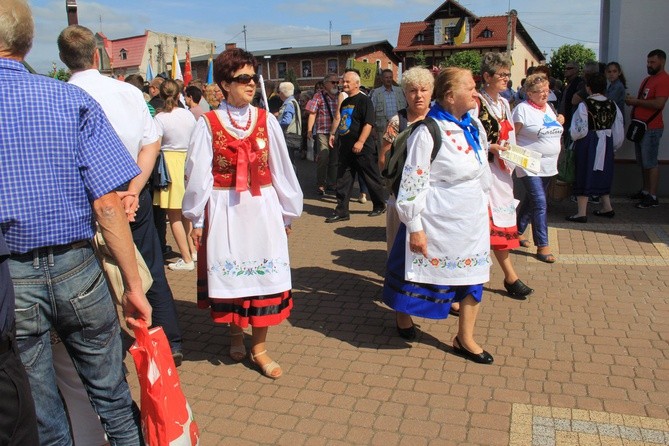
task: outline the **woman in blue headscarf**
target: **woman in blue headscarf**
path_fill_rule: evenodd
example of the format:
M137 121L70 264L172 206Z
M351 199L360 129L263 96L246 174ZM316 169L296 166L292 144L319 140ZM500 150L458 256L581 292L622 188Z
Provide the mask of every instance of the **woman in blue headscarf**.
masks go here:
M467 112L477 106L476 85L469 70L451 67L440 72L435 81L436 103L427 115L438 122L441 133L442 144L434 160L430 162L434 141L427 127L421 125L409 138L407 144L407 156L396 204L399 217L402 223L389 257L384 289L384 302L399 313L435 319L447 318L452 303L460 302L460 314L458 332L453 341L453 352L477 363L491 364L494 358L474 340L474 328L482 296L483 284L488 281L491 262L488 213L488 191L492 180L488 160L488 144L486 135L480 122ZM412 321L410 328L398 328L399 335L409 340L416 336Z

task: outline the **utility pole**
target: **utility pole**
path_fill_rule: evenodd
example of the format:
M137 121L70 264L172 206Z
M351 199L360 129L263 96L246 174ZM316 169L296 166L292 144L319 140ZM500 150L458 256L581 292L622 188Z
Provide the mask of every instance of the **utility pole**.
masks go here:
M66 0L66 10L68 22L68 26L74 25L78 25L78 21L77 6L76 0Z
M330 19L329 24L329 44L331 47L332 43L332 22Z
M244 49L247 50L247 32L246 25L243 26L244 42Z
M512 26L513 28L513 17L517 16L517 11L511 8L508 13L507 22L507 57L511 57L513 46L512 41L513 31Z

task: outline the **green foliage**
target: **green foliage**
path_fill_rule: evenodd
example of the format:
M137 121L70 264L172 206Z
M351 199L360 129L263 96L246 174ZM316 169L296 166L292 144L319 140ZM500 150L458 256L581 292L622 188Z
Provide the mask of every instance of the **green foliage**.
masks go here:
M473 74L475 76L479 75L482 57L478 51L472 50L468 50L462 51L453 54L440 64L442 68L449 67L457 67L469 69Z
M553 50L551 54L549 66L551 70L551 75L557 79L564 80L564 66L571 61L578 61L582 66L585 62L592 61L596 61L596 53L591 49L587 48L582 44L578 43L576 44L567 44L560 46L557 50Z
M427 58L423 50L421 49L415 56L415 64L416 66L426 68L427 66Z
M47 76L66 82L70 79L71 75L71 73L67 70L63 68L61 68L54 72L55 71L53 71L47 74Z

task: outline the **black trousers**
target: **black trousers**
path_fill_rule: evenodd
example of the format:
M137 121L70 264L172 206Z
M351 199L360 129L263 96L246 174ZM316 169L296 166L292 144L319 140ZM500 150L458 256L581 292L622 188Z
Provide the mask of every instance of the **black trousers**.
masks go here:
M338 156L338 164L336 190L337 202L335 213L340 216L349 216L349 203L354 185L354 174L362 175L366 183L369 190L370 198L373 203L373 209L381 209L385 207L384 188L376 159L374 153L368 153L363 150L361 153L355 154L351 151L351 148L340 145Z
M181 349L182 335L178 322L177 312L172 292L166 279L163 254L153 216L152 195L149 188L145 188L139 195L139 208L135 217L135 221L130 224L133 240L145 261L152 275L153 283L146 296L153 309L152 316L154 326L162 326L173 350Z
M166 211L158 206L153 206L153 219L154 225L157 231L158 236L161 249L161 253L164 255L168 254L166 238L167 225L166 218ZM149 189L150 196L153 197L152 190L153 189Z
M7 446L39 446L35 408L27 375L18 353L18 349L13 334L2 335L0 341L1 349L6 351L0 354L0 445Z

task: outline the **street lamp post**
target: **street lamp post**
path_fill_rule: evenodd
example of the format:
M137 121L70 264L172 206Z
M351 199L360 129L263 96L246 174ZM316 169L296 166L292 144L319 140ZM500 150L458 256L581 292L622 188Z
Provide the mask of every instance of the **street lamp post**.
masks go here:
M74 25L78 25L77 5L76 0L66 0L66 10L68 22L68 26Z

